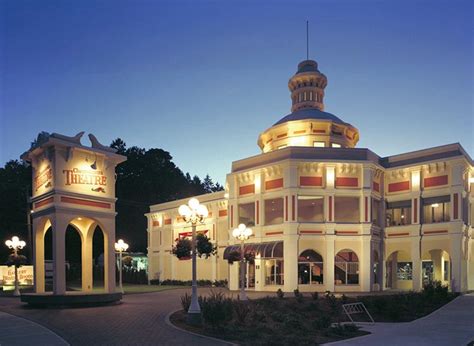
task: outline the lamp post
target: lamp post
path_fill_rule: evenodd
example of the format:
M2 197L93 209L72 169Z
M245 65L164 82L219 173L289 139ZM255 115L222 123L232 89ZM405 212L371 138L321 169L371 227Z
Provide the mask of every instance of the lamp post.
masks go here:
M241 247L240 270L240 279L241 283L240 294L240 300L245 301L248 299L246 295L245 288L245 265L244 258L245 260L244 253L244 241L248 239L252 235L252 231L249 227L248 229L245 224L239 224L238 228L234 229L232 235L237 239L241 241Z
M18 250L23 248L26 244L24 241L20 240L18 236L13 236L11 240L7 240L5 243L8 248L13 249L14 257L14 263L15 281L14 283L15 287L13 295L16 296L20 296L19 285L18 278L17 263Z
M115 249L119 254L119 286L121 293L124 293L122 282L122 253L128 249L129 245L125 243L122 239L119 239L118 242L115 243Z
M191 247L192 255L192 293L190 306L188 310L187 319L188 323L196 325L201 323L201 311L198 300L197 292L196 269L196 226L198 222L203 223L205 218L208 216L208 211L206 206L199 203L199 201L195 198L191 198L188 203L180 206L178 210L179 214L186 222L191 224L192 228L192 243Z

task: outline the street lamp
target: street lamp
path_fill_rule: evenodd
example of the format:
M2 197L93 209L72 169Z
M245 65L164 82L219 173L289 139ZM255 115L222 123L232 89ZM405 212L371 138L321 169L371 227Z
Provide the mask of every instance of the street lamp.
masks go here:
M122 253L128 249L129 245L125 243L122 239L119 239L118 242L115 243L115 249L119 254L119 286L121 293L124 293L122 282Z
M186 222L191 224L192 228L192 243L191 247L192 253L192 291L191 302L187 316L188 323L196 325L201 323L201 310L199 305L197 293L196 270L196 223L203 223L205 218L208 216L208 210L206 206L199 203L199 201L195 198L191 198L188 203L180 206L178 210L179 214Z
M18 236L13 236L11 240L7 240L5 243L8 248L13 249L14 255L14 260L15 280L15 284L14 282L15 287L13 295L16 296L20 296L18 277L17 264L18 250L23 248L26 244L24 241L20 240Z
M245 260L244 253L244 241L248 239L252 235L252 231L249 227L248 229L245 224L239 224L238 228L234 229L232 235L237 239L241 241L241 247L240 270L240 277L241 285L240 300L245 301L247 300L245 289L245 267L244 258Z

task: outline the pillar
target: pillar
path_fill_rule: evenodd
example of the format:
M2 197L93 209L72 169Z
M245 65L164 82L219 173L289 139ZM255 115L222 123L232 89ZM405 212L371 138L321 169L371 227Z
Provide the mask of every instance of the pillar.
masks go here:
M110 227L106 227L106 230L103 230L104 234L104 288L105 292L110 293L115 292L115 288L116 284L115 279L115 275L116 271L115 266L115 237L113 233L111 225L108 226Z
M44 237L46 225L41 226L43 227L38 227L39 223L39 220L34 220L33 222L34 238L33 236L34 258L33 262L34 264L34 277L35 293L45 293L45 274L44 251Z
M65 258L65 237L66 229L68 224L65 220L64 216L57 215L52 223L53 255L53 269L54 273L53 282L53 293L56 295L62 295L66 293L66 274L65 267L66 263Z
M239 264L236 260L232 265L229 265L229 288L232 292L232 290L237 291L239 288L239 281L240 277L239 268Z
M326 235L326 254L324 262L324 270L323 268L324 276L324 282L325 286L328 291L334 292L335 288L334 276L335 268L335 235Z
M433 261L433 279L437 281L443 281L443 263L442 250L431 250L430 252L432 263Z
M81 257L82 263L82 291L86 292L87 291L92 291L93 287L93 253L92 249L93 247L92 242L94 229L92 228L87 232L93 232L90 234L84 234L84 237L82 237L82 249L81 253L82 259Z
M292 292L298 288L298 273L297 269L298 265L298 235L293 234L289 235L285 235L284 238L284 292Z
M454 292L461 292L467 289L467 273L466 262L463 258L461 247L462 234L453 234L451 241L450 253L451 261L451 290ZM463 278L463 273L466 274Z
M372 273L372 269L371 262L372 253L370 235L363 236L361 246L361 250L359 254L359 284L361 288L361 291L366 292L371 292Z
M422 272L421 259L419 239L418 237L414 240L412 240L411 248L412 272L413 277L412 280L413 290L416 291L421 291L422 287Z

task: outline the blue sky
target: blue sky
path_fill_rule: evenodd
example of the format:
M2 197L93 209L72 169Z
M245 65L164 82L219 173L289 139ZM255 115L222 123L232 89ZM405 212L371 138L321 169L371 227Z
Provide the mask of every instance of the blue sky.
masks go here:
M203 177L208 172L214 180L223 183L233 161L258 154L258 134L289 113L290 101L287 82L306 53L305 22L310 20L310 57L317 61L320 69L328 78L325 100L326 110L357 127L361 133L358 147L366 147L383 156L456 142L460 142L472 157L474 148L473 75L473 1L354 1L350 0L276 1L84 1L39 1L1 0L0 6L0 164L19 157L41 130L72 135L82 130L94 133L101 142L108 144L116 137L121 137L129 146L156 147L168 150L181 170Z

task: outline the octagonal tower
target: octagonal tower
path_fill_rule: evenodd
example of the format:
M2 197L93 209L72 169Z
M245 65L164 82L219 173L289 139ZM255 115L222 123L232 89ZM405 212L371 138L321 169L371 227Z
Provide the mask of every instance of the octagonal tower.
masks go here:
M291 113L282 118L271 127L259 135L258 144L264 153L290 146L349 148L354 148L359 139L359 132L355 127L332 114L324 111L324 90L327 85L327 77L318 70L318 64L313 60L303 60L298 66L296 74L290 78L288 85L291 95L292 104Z

